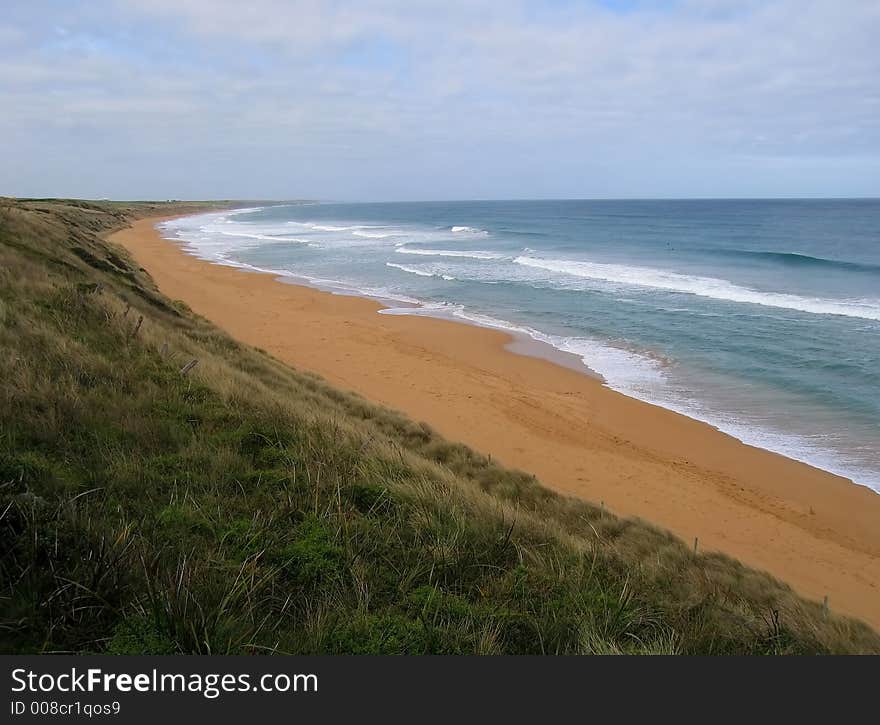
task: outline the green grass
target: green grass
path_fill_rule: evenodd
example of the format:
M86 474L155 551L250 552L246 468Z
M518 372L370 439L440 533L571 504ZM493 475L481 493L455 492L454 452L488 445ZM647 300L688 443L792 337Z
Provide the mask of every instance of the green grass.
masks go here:
M860 622L824 613L769 576L717 554L695 555L677 539L640 521L619 519L590 504L552 494L528 474L503 469L478 453L440 438L430 428L337 389L236 342L177 302L166 299L123 250L101 240L104 233L139 215L192 210L197 206L0 199L0 652L216 653L789 653L880 652L880 637ZM193 359L199 363L185 375L179 371Z

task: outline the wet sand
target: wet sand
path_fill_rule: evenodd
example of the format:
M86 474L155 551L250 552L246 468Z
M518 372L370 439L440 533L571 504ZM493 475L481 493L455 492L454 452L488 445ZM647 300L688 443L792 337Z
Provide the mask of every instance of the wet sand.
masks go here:
M241 341L260 347L292 366L318 373L331 383L426 422L449 439L463 442L507 465L533 473L549 488L598 503L623 516L637 516L674 532L690 544L698 536L700 548L720 550L753 567L766 570L817 601L828 595L832 611L855 615L880 629L880 496L841 477L743 443L703 423L617 393L566 362L511 352L523 344L503 332L435 318L381 314L378 302L277 281L273 275L248 272L199 260L158 234L155 219L143 219L109 238L127 248L168 297L179 299Z

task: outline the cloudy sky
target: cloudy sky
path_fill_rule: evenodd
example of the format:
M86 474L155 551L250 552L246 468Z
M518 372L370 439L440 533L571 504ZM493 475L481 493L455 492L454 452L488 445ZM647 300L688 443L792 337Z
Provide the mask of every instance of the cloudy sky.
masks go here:
M0 32L0 194L133 198L229 198L425 199L593 197L880 196L880 1L871 0L84 0L3 0Z

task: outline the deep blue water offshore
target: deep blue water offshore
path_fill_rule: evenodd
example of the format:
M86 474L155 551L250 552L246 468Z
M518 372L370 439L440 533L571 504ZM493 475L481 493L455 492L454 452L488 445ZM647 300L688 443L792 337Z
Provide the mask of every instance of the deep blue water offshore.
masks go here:
M880 490L880 200L578 201L577 200L345 204L331 203L288 205L188 217L163 224L166 236L181 240L193 254L218 262L271 271L327 288L381 298L398 307L390 312L452 316L475 323L507 328L576 355L614 389L708 422L744 441L802 460Z

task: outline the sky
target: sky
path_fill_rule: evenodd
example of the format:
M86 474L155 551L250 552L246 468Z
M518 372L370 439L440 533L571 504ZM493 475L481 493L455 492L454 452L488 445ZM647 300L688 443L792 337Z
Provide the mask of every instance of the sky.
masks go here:
M460 199L880 196L880 0L110 0L4 0L0 20L0 195L132 198L192 198L374 200Z

